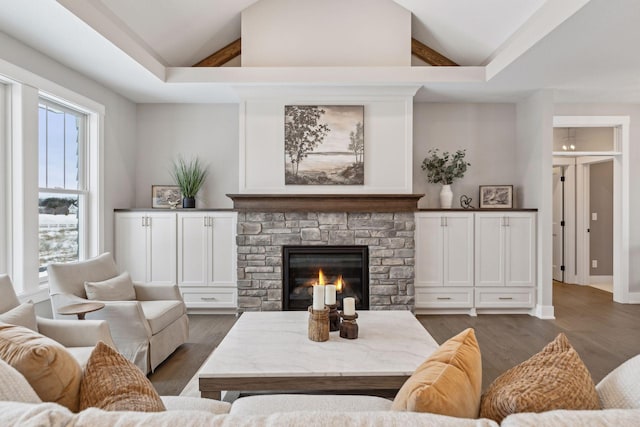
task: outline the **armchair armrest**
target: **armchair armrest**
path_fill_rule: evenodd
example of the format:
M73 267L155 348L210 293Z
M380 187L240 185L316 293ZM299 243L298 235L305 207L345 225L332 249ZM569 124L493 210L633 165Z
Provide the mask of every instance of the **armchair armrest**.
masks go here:
M182 301L183 299L180 293L178 285L172 284L150 284L137 282L133 282L136 294L136 298L141 301L166 300L177 300Z
M38 328L40 333L58 342L66 347L86 347L95 346L99 340L115 348L107 321L100 320L57 320L37 317Z

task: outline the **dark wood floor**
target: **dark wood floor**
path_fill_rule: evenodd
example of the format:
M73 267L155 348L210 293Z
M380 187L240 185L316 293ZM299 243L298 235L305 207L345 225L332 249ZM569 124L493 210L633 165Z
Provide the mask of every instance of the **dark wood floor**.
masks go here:
M640 305L628 305L613 303L611 294L594 288L556 283L554 289L555 320L543 320L526 315L482 315L475 317L464 315L446 315L418 316L421 322L439 344L468 327L474 327L481 349L483 361L483 388L487 387L495 378L507 369L525 360L537 352L560 332L564 332L589 369L596 383L619 364L640 352ZM190 339L148 377L161 395L176 395L180 392L235 322L235 315L191 315L190 320Z

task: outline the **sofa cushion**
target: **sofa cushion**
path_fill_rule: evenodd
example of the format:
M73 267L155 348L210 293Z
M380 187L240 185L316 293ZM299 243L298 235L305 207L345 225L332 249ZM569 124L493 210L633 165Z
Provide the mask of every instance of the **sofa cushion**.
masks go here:
M74 358L79 364L84 371L85 367L89 359L91 354L95 347L91 346L89 347L66 347L66 349Z
M611 409L615 408L622 409L640 409L640 354L626 361L611 372L596 385L596 389L603 409Z
M67 407L73 411L77 410L78 406L79 391L82 374L81 367L69 352L60 344L29 329L23 327L5 324L0 324L0 357L21 373L42 400L46 402L55 402Z
M500 421L508 415L523 412L541 412L559 409L600 409L600 404L591 375L577 353L570 344L566 336L561 333L540 352L499 376L490 386L482 397L480 416Z
M469 328L445 342L423 363L405 383L395 397L392 410L426 412L465 418L477 418L479 409L482 379L481 353L473 329Z
M137 367L114 349L100 340L93 351L87 363L80 387L80 409L83 410L90 407L95 407L110 411L130 411L153 412L164 411L165 407L150 381L146 377Z
M42 401L21 373L0 358L0 400L5 401L15 401L29 403L40 403Z
M180 318L185 312L185 306L183 302L178 300L159 300L155 301L139 301L145 317L149 323L152 334L156 334Z
M103 281L93 282L85 281L84 284L85 291L88 299L92 300L111 301L120 301L135 300L136 296L135 289L128 271L117 276Z
M34 305L31 301L20 304L4 313L0 314L0 321L9 324L21 326L25 327L33 331L38 332L37 322Z
M160 396L161 400L168 411L178 410L205 411L214 414L228 414L231 408L231 404L227 402L206 398L179 396Z
M280 394L276 395L260 395L244 397L235 400L231 408L230 414L255 415L267 415L279 412L310 411L351 412L388 411L391 407L391 401L380 397L349 395L315 395L293 394Z
M612 409L608 410L557 410L540 413L522 413L510 415L501 423L501 427L612 427L638 427L640 418L640 410L621 410Z

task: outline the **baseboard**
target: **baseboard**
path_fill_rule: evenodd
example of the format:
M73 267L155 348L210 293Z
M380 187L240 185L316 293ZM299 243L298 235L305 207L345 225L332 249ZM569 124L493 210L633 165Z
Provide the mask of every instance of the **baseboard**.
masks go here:
M547 306L539 305L539 304L533 309L532 310L531 315L540 318L540 319L551 320L555 319L554 310L554 306L552 305Z
M589 283L592 284L613 284L613 275L593 275L589 276Z
M629 292L628 297L628 303L631 304L640 304L640 292Z

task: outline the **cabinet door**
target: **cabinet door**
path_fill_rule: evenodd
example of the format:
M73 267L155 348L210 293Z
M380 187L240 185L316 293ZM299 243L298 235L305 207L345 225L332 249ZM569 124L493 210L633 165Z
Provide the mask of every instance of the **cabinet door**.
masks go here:
M535 213L524 213L518 214L514 213L506 217L506 243L505 247L506 251L506 261L505 280L507 286L535 286L536 268L535 238L536 232Z
M133 281L144 282L147 280L147 247L148 243L147 236L146 215L143 213L125 212L115 214L115 251L114 258L121 272L128 271Z
M454 286L469 287L473 286L474 280L474 265L473 261L474 235L474 219L473 214L447 214L444 218L444 250L444 286Z
M415 245L416 247L416 258L415 269L416 273L415 286L435 286L442 287L444 284L444 270L443 233L444 223L441 214L420 213L415 215L416 223Z
M236 286L236 264L237 257L236 243L235 239L237 223L235 213L209 213L213 225L210 227L211 237L209 261L210 268L209 273L209 284L216 286Z
M504 215L495 213L477 213L475 219L475 286L505 286L505 281L504 273L505 271L505 262Z
M149 219L147 228L148 238L148 253L147 282L157 284L176 284L176 258L177 254L176 235L176 214L172 213L147 213Z
M204 213L185 214L181 213L178 216L178 284L188 286L204 286L208 285L209 240L209 217Z

